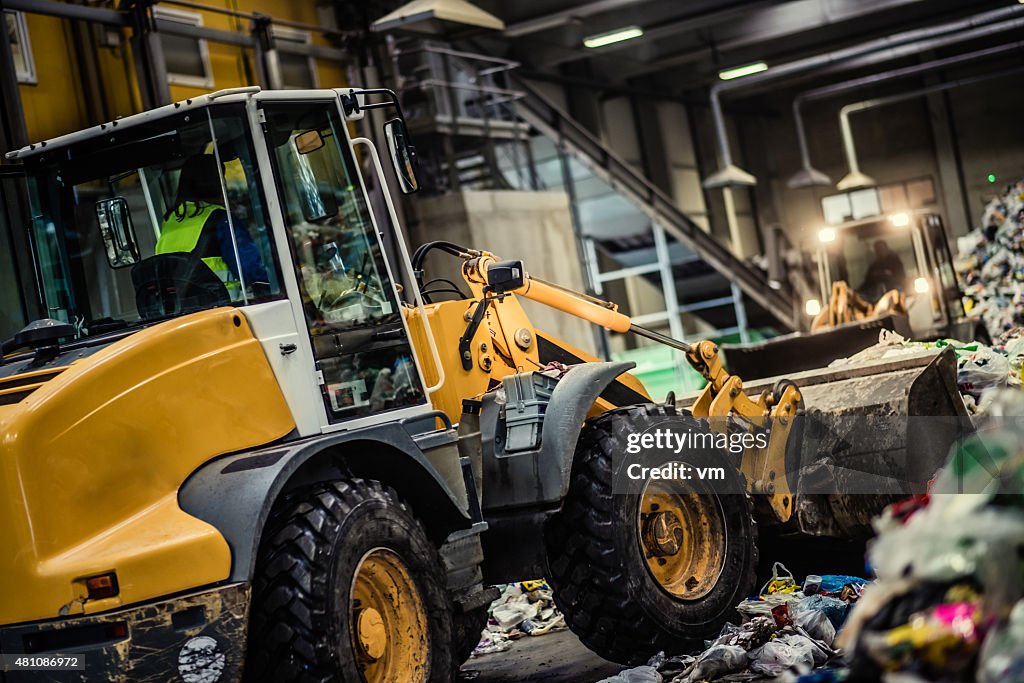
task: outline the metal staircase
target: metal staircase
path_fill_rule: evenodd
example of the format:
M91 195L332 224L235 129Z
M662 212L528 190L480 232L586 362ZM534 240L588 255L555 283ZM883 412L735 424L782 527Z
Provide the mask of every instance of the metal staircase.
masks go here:
M567 195L589 290L624 303L624 311L640 323L657 328L678 338L709 337L748 340L750 332L745 303L753 303L750 321L777 329L795 329L793 302L782 292L769 287L766 274L737 258L675 205L674 200L611 151L600 140L525 83L514 77L515 62L455 50L422 41L405 40L391 44L394 71L398 76L398 91L421 153L425 192L438 194L461 190L563 190ZM606 356L614 350L606 333L599 338Z
M733 255L729 249L701 228L676 206L672 198L607 148L597 137L527 84L516 78L513 86L526 95L516 102L517 113L539 132L554 141L592 173L627 198L657 226L692 250L697 257L737 286L745 295L769 312L788 328L798 329L793 302L784 292L770 287L764 272Z

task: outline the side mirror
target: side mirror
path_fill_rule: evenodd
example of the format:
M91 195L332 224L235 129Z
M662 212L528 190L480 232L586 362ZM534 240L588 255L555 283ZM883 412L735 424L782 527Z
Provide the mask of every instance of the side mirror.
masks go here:
M419 185L415 170L416 160L414 148L409 145L409 137L404 121L398 118L389 121L383 126L391 160L403 194L411 194L419 191Z
M114 197L98 201L96 205L97 220L102 238L104 242L109 265L113 268L119 268L133 265L140 261L139 249L130 211L126 199L122 197Z
M309 130L295 136L294 143L298 154L305 155L324 147L325 142L319 131L315 130Z

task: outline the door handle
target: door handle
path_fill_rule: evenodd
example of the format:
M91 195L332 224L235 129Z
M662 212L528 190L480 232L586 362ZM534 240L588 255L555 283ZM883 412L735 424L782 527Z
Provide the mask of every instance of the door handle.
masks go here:
M293 353L297 350L297 345L293 343L280 343L279 347L281 354L285 356L289 355Z

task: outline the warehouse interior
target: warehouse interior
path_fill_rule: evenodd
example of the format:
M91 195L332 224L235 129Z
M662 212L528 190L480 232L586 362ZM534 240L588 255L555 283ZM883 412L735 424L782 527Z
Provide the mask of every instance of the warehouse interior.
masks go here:
M251 680L671 682L724 681L1024 681L1024 461L1021 454L1024 364L1024 0L0 0L5 22L0 45L0 479L13 559L0 565L0 584L29 587L0 612L0 680ZM376 546L372 530L324 532L312 516L359 508L360 500L398 511ZM170 251L214 271L218 298L182 309L192 274L161 284ZM641 470L725 464L724 484L632 478L633 457ZM644 438L664 429L725 439L711 451ZM187 197L185 176L197 156L207 160L214 193ZM201 216L186 247L162 247L173 216ZM78 654L85 667L61 672L10 657ZM212 377L246 387L237 397L204 398ZM316 563L323 559L331 596L318 603ZM134 611L146 606L174 627L164 633ZM143 309L146 286L164 298L159 316ZM83 520L67 533L46 531L60 517ZM229 311L235 330L217 331L215 313Z

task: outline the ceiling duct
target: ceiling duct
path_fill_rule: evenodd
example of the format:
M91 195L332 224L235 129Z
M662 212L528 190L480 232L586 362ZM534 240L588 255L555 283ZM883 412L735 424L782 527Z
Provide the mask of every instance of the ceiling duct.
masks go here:
M729 187L731 179L753 179L752 175L734 167L720 97L730 91L829 67L838 68L851 68L864 66L857 58L868 56L871 64L916 54L938 41L937 36L958 35L951 43L963 39L975 29L996 22L1020 16L1024 11L1024 3L1015 5L977 14L965 19L903 32L857 45L775 66L766 71L736 80L720 82L711 87L710 102L720 163L723 171L714 174L703 183L706 188ZM749 185L749 181L732 184Z
M871 99L844 106L840 112L840 126L843 138L843 145L850 173L837 184L840 190L854 189L874 185L873 179L860 171L858 158L850 120L850 115L863 111L958 88L994 79L1018 75L1024 71L1024 67L1018 66L972 77L968 77L935 84L913 91L885 97Z
M888 81L922 75L942 69L1000 56L1024 50L1024 41L1016 41L971 52L891 70L817 88L800 94L794 99L793 108L794 122L802 158L802 169L789 180L789 188L807 187L811 185L799 183L806 180L808 173L821 173L813 170L808 149L807 135L802 114L803 104L809 101L835 96ZM1024 28L1024 18L1016 19L929 41L927 45L920 45L920 50L933 49L980 37L988 37L997 33Z

